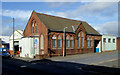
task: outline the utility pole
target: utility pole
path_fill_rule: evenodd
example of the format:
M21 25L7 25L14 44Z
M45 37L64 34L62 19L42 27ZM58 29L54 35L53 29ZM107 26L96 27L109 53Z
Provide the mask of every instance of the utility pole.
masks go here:
M13 58L14 56L14 17L13 19Z

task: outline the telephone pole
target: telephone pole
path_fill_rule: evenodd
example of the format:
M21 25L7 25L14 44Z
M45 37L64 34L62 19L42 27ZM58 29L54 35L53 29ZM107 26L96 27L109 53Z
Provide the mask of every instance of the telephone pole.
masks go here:
M14 56L14 17L13 19L13 58Z

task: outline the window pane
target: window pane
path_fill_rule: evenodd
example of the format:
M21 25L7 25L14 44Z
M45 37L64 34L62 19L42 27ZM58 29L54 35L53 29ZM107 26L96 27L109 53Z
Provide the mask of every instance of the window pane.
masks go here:
M58 48L61 48L61 39L58 39Z
M84 46L84 38L82 36L81 39L82 44L81 45L83 49Z
M34 33L34 26L32 26L32 33Z
M69 48L69 40L67 40L66 45L67 43L67 48Z
M90 40L90 46L92 49L92 40Z
M113 43L115 43L115 39L113 39Z
M106 42L106 38L103 38L103 42Z
M80 46L80 37L78 37L78 49Z
M73 48L73 40L71 40L71 48Z
M37 26L35 26L35 33L37 33Z
M41 48L42 49L44 49L44 38L42 34L41 37L40 41L41 43L40 42Z
M109 44L111 41L110 37L108 40Z
M89 49L89 40L87 40L87 46Z
M57 40L53 39L53 48L56 48L56 41Z

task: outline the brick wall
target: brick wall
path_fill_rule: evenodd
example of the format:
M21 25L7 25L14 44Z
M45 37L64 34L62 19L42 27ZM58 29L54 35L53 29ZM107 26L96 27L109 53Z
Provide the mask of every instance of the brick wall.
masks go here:
M66 31L66 37L69 36L69 41L71 36L72 37L73 37L74 42L74 46L75 47L71 48L72 47L66 48L66 54L68 55L69 54L73 54L86 53L95 52L94 49L94 40L100 40L101 42L102 37L100 36L86 35L85 30L83 26L84 25L80 25L77 31L76 30L76 34L72 33L67 33ZM61 32L50 32L51 35L49 37L49 54L52 56L57 56L62 55L63 51L63 35L65 35ZM80 39L81 41L82 32L84 36L84 48L81 48L81 45L80 48L77 47L78 38L78 34L80 33ZM52 48L52 37L55 36L56 38L56 48ZM58 40L58 36L61 36L62 43L62 47L60 48L58 48L58 42L57 44ZM89 49L87 46L87 38L92 39L92 49L90 46L90 40L89 43ZM69 46L70 44L72 42L69 42ZM81 42L79 43L81 44Z
M35 14L34 12L33 12L29 20L25 29L23 33L24 37L32 36L37 35L39 35L39 51L40 53L38 54L43 55L41 54L42 52L43 51L45 52L43 53L48 54L48 32L46 27ZM44 50L43 50L40 49L40 38L42 34L44 38ZM37 23L37 33L32 33L32 23L36 23L35 22ZM35 30L35 26L34 29ZM34 32L35 32L36 31L34 31Z
M47 28L46 27L40 20L36 15L34 12L33 12L29 20L25 29L23 33L24 37L32 36L37 35L39 35L39 55L36 56L40 58L41 56L44 57L42 53L42 51L44 51L45 55L44 53L45 57L47 57L47 55L54 56L62 55L63 54L63 45L64 47L63 42L63 36L64 36L63 32L48 32ZM86 35L86 32L82 24L81 24L76 31L75 35L74 33L70 33L66 32L66 37L68 36L70 41L71 38L69 37L73 37L74 43L73 45L75 46L72 48L70 47L65 50L67 55L70 54L85 53L95 52L94 51L94 40L101 40L101 36ZM77 46L78 38L78 34L80 34L80 39L81 41L81 37L83 33L84 41L84 48L81 48L81 45L79 49ZM44 49L45 50L41 50L40 45L40 40L42 34L44 37ZM32 30L32 23L34 23L37 22L37 31L36 35L35 32L33 35ZM92 48L87 48L87 38L93 39L92 40ZM56 47L54 50L52 47L52 37L55 36L56 38ZM61 45L62 47L60 48L58 48L58 36L61 36L62 45ZM70 45L70 42L69 43ZM90 43L89 44L90 46ZM66 47L66 44L65 45Z
M120 50L120 38L117 38L117 50Z

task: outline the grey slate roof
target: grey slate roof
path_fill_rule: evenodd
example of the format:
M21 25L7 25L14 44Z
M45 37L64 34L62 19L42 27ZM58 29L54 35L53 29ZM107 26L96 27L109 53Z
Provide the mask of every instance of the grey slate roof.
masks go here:
M36 14L39 18L45 25L49 30L54 31L63 31L64 27L70 27L65 30L68 32L74 32L72 28L73 25L74 27L75 31L79 26L81 23L82 23L86 31L86 34L89 34L100 35L98 32L87 23L83 21L74 20L60 17L48 15L47 14L39 13L35 12Z

